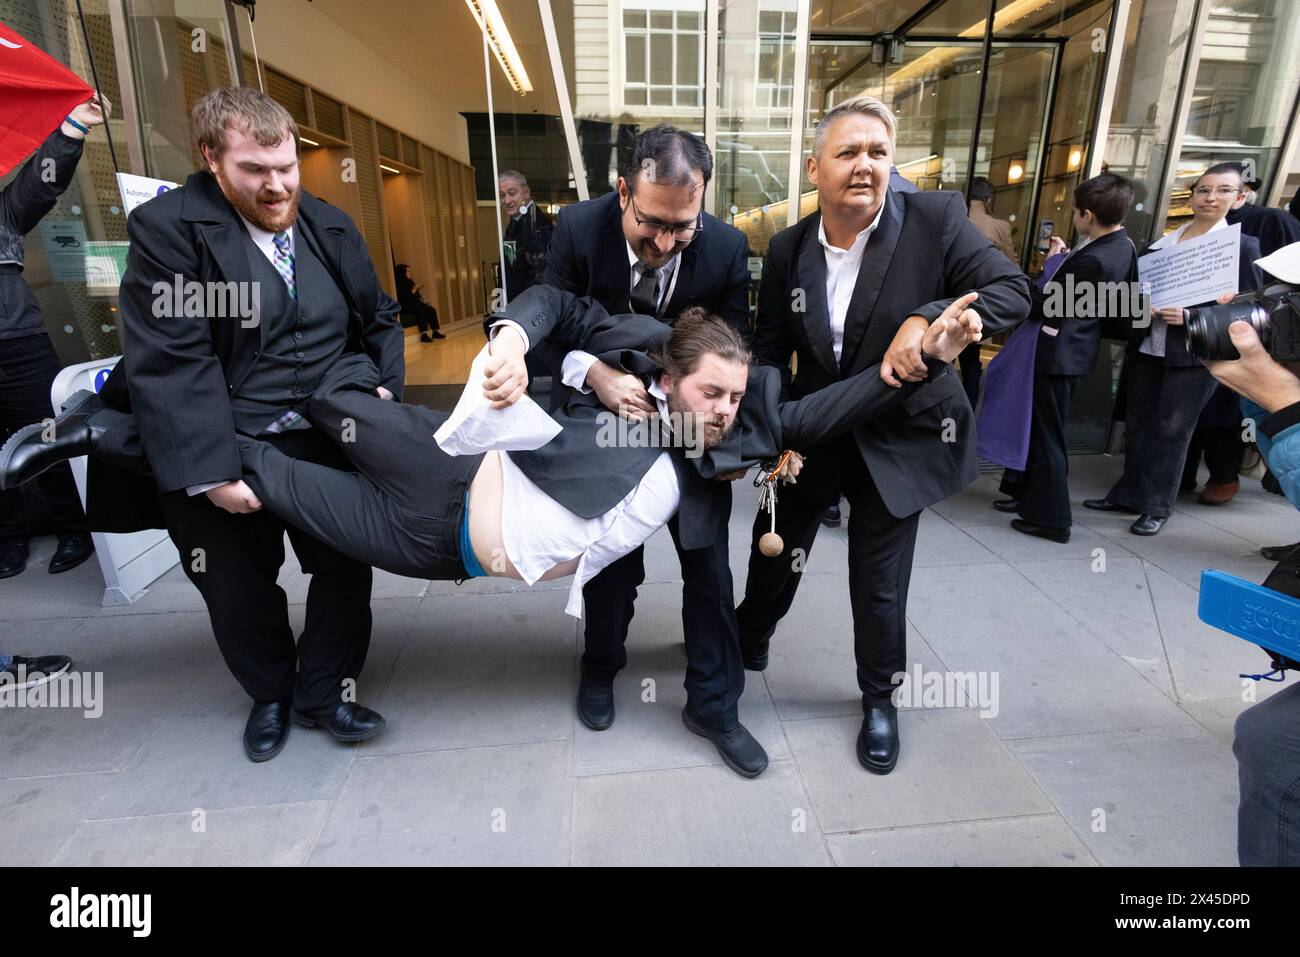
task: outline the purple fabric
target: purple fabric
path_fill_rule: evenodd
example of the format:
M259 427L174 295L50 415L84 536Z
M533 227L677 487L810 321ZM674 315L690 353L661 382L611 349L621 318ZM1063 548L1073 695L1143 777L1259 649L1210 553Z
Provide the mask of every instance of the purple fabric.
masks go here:
M1067 252L1062 252L1048 257L1045 261L1042 274L1034 281L1037 288L1041 291L1064 260L1070 254Z
M984 393L977 424L978 453L986 459L1007 468L1024 470L1029 443L1035 359L1041 322L1026 321L1015 329L986 370Z

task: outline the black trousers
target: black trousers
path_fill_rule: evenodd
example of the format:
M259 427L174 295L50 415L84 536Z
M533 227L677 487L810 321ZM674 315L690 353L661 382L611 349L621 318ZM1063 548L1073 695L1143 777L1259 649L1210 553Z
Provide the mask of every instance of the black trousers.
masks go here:
M737 610L741 646L752 648L771 637L791 606L820 525L819 518L841 488L849 502L849 585L858 683L866 706L887 704L895 686L894 675L906 670L906 603L920 512L899 519L888 512L850 433L811 454L798 484L780 489L776 527L786 546L782 555L769 559L758 551L758 539L770 529L770 517L762 511L756 517L744 599ZM828 492L826 484L817 482L809 470L839 467L840 485ZM802 561L793 560L794 549L802 549ZM790 629L797 641L798 625Z
M1032 524L1056 528L1069 528L1072 524L1068 482L1068 460L1065 431L1070 404L1079 376L1044 375L1035 373L1033 380L1033 394L1029 445L1025 468L1022 472L1006 471L1001 484L1001 491L1020 502L1019 516Z
M420 406L382 400L374 394L380 375L366 355L352 354L341 357L328 371L305 410L316 436L333 445L332 460L291 457L273 443L241 437L241 456L245 480L270 511L356 561L407 576L453 581L466 575L458 546L467 488L482 461L483 455L451 457L443 453L431 436L448 416Z
M54 379L62 367L48 335L40 334L0 340L0 445L18 428L55 416L50 401L50 389ZM44 472L38 479L40 488L50 506L50 522L59 534L83 533L86 529L85 517L70 467L62 463ZM23 516L21 489L0 490L0 542L26 542L31 536Z
M232 674L254 701L265 702L291 698L296 709L323 707L342 700L346 679L356 679L364 663L370 639L372 570L368 565L347 557L269 510L243 515L227 513L201 494L192 497L182 490L160 496L168 532L178 549L185 574L204 597L218 646ZM285 555L283 542L286 531L304 570L310 577L304 628L295 648L285 594L276 582ZM297 458L347 465L318 433L309 429L245 441L292 462Z
M686 550L680 546L679 516L674 516L668 524L680 561L683 580L682 617L687 656L686 688L688 707L695 718L715 730L730 731L739 725L738 702L744 688L744 671L740 651L732 578L729 562L727 525L723 524L720 535L709 548ZM626 665L625 641L634 612L637 589L645 579L643 546L605 567L584 587L585 645L582 666L587 673L609 680Z
M1168 517L1177 495L1189 443L1201 412L1214 390L1216 382L1204 366L1166 367L1162 358L1139 354L1127 372L1125 467L1120 479L1106 496L1112 502L1155 517Z
M420 333L427 334L430 330L439 331L439 323L436 309L427 303L420 302L413 305L408 311L413 313Z
M983 373L979 343L972 343L959 353L958 360L962 380L963 388L966 393L972 409L977 408L981 381Z
M1196 487L1198 467L1203 456L1209 472L1209 483L1227 484L1237 481L1244 448L1242 436L1243 419L1238 396L1222 385L1218 385L1202 413L1190 441L1183 472L1183 485Z

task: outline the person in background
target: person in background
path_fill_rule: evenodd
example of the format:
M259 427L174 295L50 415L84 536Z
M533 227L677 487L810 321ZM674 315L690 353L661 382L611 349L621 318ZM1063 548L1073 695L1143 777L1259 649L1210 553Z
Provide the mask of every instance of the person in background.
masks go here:
M1180 490L1193 491L1198 485L1197 474L1202 457L1209 471L1208 481L1196 500L1205 505L1226 505L1239 491L1238 473L1245 446L1242 436L1241 419L1236 396L1223 386L1219 386L1202 412L1188 450ZM1300 241L1300 223L1286 211L1257 205L1259 181L1245 183L1241 203L1228 211L1225 221L1230 225L1240 223L1243 237L1253 237L1258 240L1261 255L1267 256L1284 246ZM1225 164L1240 169L1244 180L1246 171L1242 163Z
M440 332L437 310L425 301L419 291L424 287L415 284L409 265L404 263L400 263L395 266L395 275L397 296L402 312L414 315L419 329L421 342L430 342L434 339L442 339L446 336Z
M1024 471L1005 476L1000 489L1010 498L993 503L999 511L1020 513L1011 523L1017 531L1063 543L1069 542L1072 519L1069 496L1065 427L1073 394L1080 377L1090 374L1099 356L1101 315L1095 309L1077 317L1071 304L1065 304L1064 315L1048 315L1054 286L1065 288L1068 280L1077 294L1091 285L1099 307L1108 301L1101 284L1129 284L1137 281L1137 250L1122 225L1133 196L1132 184L1118 175L1103 174L1081 183L1074 191L1073 226L1084 243L1062 263L1044 292L1032 287L1032 318L1042 321L1035 359L1029 451Z
M508 299L514 299L530 286L542 282L546 269L546 253L554 225L548 215L532 200L530 188L523 173L509 169L498 176L499 202L508 219L502 254L502 277Z
M1242 712L1235 721L1233 748L1239 771L1238 852L1240 866L1300 866L1300 684L1294 683ZM1291 504L1300 508L1300 382L1294 370L1273 360L1250 325L1240 321L1230 324L1228 333L1241 358L1207 363L1208 371L1223 385L1244 396L1243 411L1258 422L1256 436L1261 451ZM1288 664L1275 656L1275 667ZM1230 294L1219 298L1221 302L1231 299Z
M30 422L53 418L49 390L62 365L45 329L40 309L23 276L24 235L34 229L68 187L83 151L85 137L107 118L95 96L74 109L0 193L0 441ZM59 539L47 570L51 573L65 572L81 565L95 551L71 470L65 464L42 475L40 487L50 506L50 520ZM23 516L21 492L0 490L0 579L20 574L26 568L31 534ZM103 110L111 111L111 104L102 98Z
M976 177L972 180L969 192L968 215L972 223L1018 268L1018 263L1013 244L1011 224L1006 220L996 218L992 215L994 192L988 178ZM961 354L959 362L963 385L973 410L977 407L983 370L979 344L974 344Z
M1130 344L1124 372L1127 390L1124 472L1104 498L1083 500L1085 508L1138 515L1129 530L1135 535L1155 536L1167 522L1180 485L1185 458L1198 418L1215 390L1215 382L1202 363L1189 352L1183 308L1152 309L1151 329L1143 340ZM1193 219L1149 246L1147 251L1162 249L1229 227L1225 219L1228 209L1241 202L1244 185L1239 164L1225 163L1211 166L1193 184L1191 199ZM1252 263L1260 257L1257 239L1241 236L1238 292L1258 288L1260 272Z
M1247 184L1242 204L1230 210L1225 218L1229 225L1241 223L1243 235L1252 236L1259 240L1261 255L1266 256L1285 246L1300 241L1300 220L1287 211L1258 204L1258 190L1261 184L1256 181ZM1242 164L1232 164L1240 167L1245 172Z

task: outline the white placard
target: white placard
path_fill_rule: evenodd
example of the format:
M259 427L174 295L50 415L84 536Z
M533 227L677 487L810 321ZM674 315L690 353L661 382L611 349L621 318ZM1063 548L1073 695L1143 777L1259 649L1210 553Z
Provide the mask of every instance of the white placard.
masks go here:
M1215 230L1202 236L1151 252L1138 259L1139 280L1150 295L1152 308L1186 307L1216 300L1221 293L1238 291L1241 224L1235 224L1224 229Z
M129 215L131 211L140 205L171 189L177 188L179 184L170 181L126 173L117 174L117 182L123 205L124 215Z

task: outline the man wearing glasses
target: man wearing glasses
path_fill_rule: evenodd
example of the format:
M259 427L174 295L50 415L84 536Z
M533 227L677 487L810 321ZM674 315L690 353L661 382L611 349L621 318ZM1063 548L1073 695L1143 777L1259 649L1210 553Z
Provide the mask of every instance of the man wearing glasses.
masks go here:
M747 242L743 234L703 210L705 189L713 170L713 158L701 137L663 124L639 135L615 192L561 209L548 253L545 283L596 300L612 315L631 312L654 316L669 324L688 306L704 306L749 337ZM711 546L684 550L676 517L669 525L681 562L683 581L683 626L688 660L686 680L688 728L712 741L728 765L741 774L754 777L767 766L766 753L738 721L738 702L745 680L739 649L725 522ZM636 593L645 576L642 548L603 569L585 588L585 648L578 698L579 719L592 730L606 730L614 720L613 678L626 664L624 644L633 614ZM607 408L635 420L653 415L655 403L639 379L581 352L545 356L550 367L559 369L564 387L595 393Z

